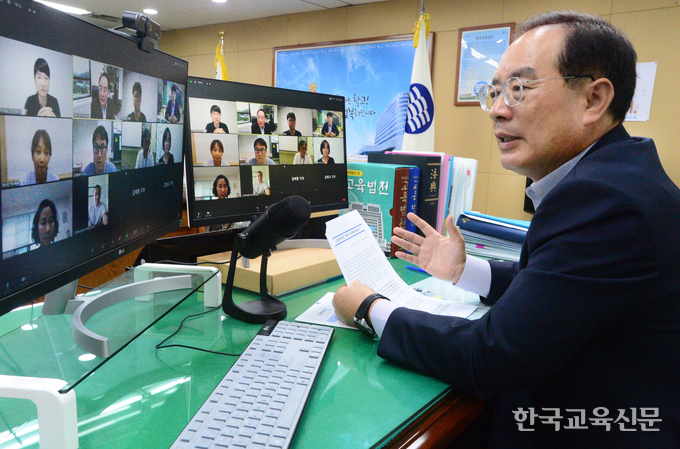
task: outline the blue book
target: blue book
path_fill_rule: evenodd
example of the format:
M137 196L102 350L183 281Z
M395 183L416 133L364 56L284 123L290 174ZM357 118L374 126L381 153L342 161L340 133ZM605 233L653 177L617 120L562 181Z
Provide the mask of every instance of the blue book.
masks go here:
M528 227L520 226L502 221L495 217L487 216L482 217L477 214L469 214L464 212L459 217L456 224L459 228L515 242L523 243Z
M414 166L410 168L409 187L409 191L407 205L407 211L416 214L418 213L418 197L420 177L420 168ZM406 220L406 230L416 233L417 229L414 223L409 220Z

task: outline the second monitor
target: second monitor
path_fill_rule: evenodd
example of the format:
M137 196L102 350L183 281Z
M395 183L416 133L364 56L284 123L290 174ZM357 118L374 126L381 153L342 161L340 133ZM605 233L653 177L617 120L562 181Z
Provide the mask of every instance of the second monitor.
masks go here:
M190 149L187 153L186 168L189 226L203 226L248 220L266 210L268 206L290 195L300 195L310 203L312 212L328 211L347 207L347 187L345 125L344 121L345 99L340 96L276 88L194 77L189 77L187 88L188 112L185 124L185 148Z

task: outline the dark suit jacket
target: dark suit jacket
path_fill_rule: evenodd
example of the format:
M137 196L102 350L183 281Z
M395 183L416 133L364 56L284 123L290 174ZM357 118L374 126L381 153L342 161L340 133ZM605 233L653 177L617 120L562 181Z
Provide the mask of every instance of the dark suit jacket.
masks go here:
M256 121L253 121L252 124L251 129L251 133L254 134L261 134L261 131L259 126ZM264 134L272 134L272 129L270 124L267 120L267 122L265 122L264 130L265 130Z
M561 448L680 448L680 220L680 192L662 168L652 140L630 137L620 125L603 137L544 198L531 222L518 264L492 262L492 283L488 301L496 304L484 317L476 321L431 315L399 308L389 317L377 353L385 358L443 380L460 390L493 399L487 403L495 406L490 433L491 448ZM521 408L528 412L531 407L539 416L553 414L545 408L558 408L562 415L560 431L536 418L534 426L525 421L523 426L536 429L532 432L520 431L514 412ZM630 422L634 408L639 418L643 408L657 409L660 421L647 426L661 431L645 431ZM620 423L611 423L610 431L589 421L603 412L602 406L615 421L623 409L626 427L636 431L621 431ZM578 413L566 409L585 410L585 430L563 429Z
M102 114L101 105L98 97L94 97L91 106L91 113L90 118L97 119L103 119ZM109 98L107 100L107 104L106 115L105 119L114 119L115 115L118 111L116 106L113 101Z
M168 122L170 118L173 115L179 123L179 121L181 116L181 114L180 108L176 101L169 100L166 107L165 118Z

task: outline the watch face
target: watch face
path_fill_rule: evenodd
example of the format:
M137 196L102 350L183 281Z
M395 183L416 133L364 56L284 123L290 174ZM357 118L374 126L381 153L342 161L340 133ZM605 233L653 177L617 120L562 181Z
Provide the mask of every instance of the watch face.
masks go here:
M355 316L354 321L354 323L358 329L367 335L374 338L378 336L377 335L373 329L369 326L367 322L364 318L358 319Z

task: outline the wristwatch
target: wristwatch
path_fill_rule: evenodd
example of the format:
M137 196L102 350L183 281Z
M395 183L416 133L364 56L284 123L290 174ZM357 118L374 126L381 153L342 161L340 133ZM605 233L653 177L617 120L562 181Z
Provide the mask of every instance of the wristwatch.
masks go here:
M375 338L378 336L372 326L368 322L366 317L371 306L375 301L382 298L388 300L390 299L378 293L374 293L366 297L361 304L358 309L354 317L354 323L358 329L370 337Z

